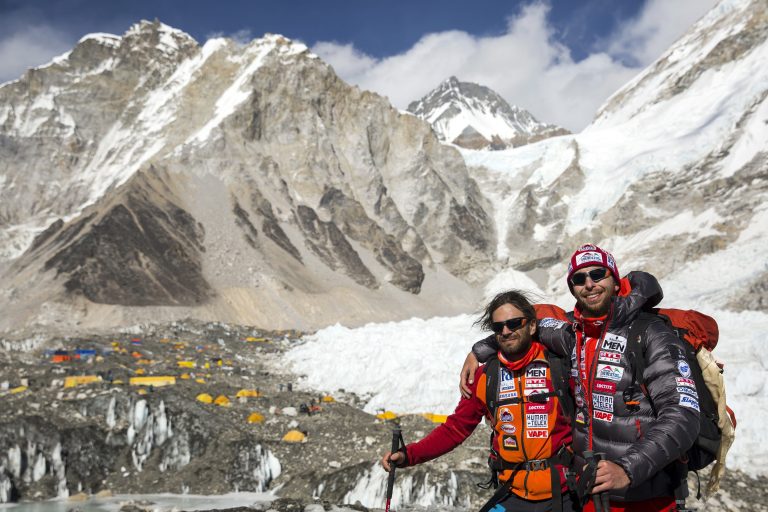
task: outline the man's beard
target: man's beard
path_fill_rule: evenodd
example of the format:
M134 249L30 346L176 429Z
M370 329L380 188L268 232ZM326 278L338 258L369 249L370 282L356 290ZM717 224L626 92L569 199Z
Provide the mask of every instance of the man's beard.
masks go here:
M584 298L580 296L575 297L582 312L586 314L587 317L598 317L606 315L609 311L611 302L611 295L606 295L598 304L588 304Z

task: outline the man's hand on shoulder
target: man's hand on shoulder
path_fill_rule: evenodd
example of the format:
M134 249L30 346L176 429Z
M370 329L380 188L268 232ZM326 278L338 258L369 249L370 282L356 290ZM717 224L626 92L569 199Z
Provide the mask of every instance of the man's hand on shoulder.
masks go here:
M594 486L591 492L594 494L614 489L618 490L626 488L630 485L631 481L623 468L612 461L602 460L598 463Z
M479 366L479 362L473 352L470 351L466 358L460 373L460 392L464 398L470 398L472 394L471 390L469 386L474 383L474 377Z

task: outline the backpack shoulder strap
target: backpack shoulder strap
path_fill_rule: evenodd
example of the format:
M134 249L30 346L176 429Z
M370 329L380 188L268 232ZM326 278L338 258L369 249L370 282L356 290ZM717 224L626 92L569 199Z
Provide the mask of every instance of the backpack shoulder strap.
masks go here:
M559 356L548 350L546 352L546 358L549 363L554 390L560 404L565 415L573 421L575 417L575 408L570 393L569 378L570 360Z
M627 341L627 356L633 376L633 382L640 386L644 385L643 376L645 368L645 355L646 335L649 325L658 318L662 318L659 315L649 312L642 311L629 326Z
M498 405L498 390L499 370L500 364L498 357L494 356L485 364L486 384L486 406L494 419L496 414L496 409Z

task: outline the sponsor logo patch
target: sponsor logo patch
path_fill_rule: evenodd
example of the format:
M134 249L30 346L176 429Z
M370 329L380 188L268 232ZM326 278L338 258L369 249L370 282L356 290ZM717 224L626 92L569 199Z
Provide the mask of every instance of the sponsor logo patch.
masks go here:
M515 391L509 391L511 392L507 392L499 393L499 400L505 400L514 398L518 398L519 394Z
M575 402L576 406L581 408L584 407L584 399L582 394L576 394L575 397Z
M597 252L584 252L577 255L575 259L577 266L581 266L586 263L595 262L599 263L603 263L603 259L601 254Z
M622 377L624 372L624 368L619 366L606 364L598 364L596 376L597 378L611 380L616 381L620 381Z
M546 378L546 367L531 367L526 370L525 377L528 378Z
M681 377L677 377L675 378L677 386L685 386L693 388L695 388L695 381L692 379Z
M679 405L700 411L699 403L698 400L688 395L682 394L684 395L680 395Z
M532 413L547 413L549 408L548 404L541 404L529 402L525 404L525 411L527 414Z
M517 430L515 425L505 423L500 426L500 429L504 432L508 434L515 434Z
M505 422L510 422L514 421L514 417L510 410L505 407L500 409L500 413L499 417L500 421Z
M613 412L614 406L614 398L612 395L592 394L593 404L593 408L609 412Z
M515 389L515 380L513 374L505 368L501 368L500 372L499 391L509 391Z
M688 394L697 399L698 399L698 395L696 390L692 388L683 386L679 386L676 388L678 393L681 393Z
M526 427L529 429L548 428L548 414L526 414Z
M524 396L529 397L532 395L547 393L548 391L545 389L526 389L524 392ZM541 400L541 402L536 401L538 402L537 403L545 402L543 401L549 402L550 397Z
M546 383L546 379L540 378L542 379L536 378L526 378L525 383L525 388L545 388L547 387Z
M691 376L691 369L689 365L686 361L682 360L681 360L677 362L677 367L678 371L682 377L686 378L690 378Z
M567 322L553 318L547 318L542 319L538 323L539 328L550 328L557 329L561 328L566 325Z
M548 438L549 436L549 431L546 429L535 429L531 430L527 430L526 433L526 437L534 439L539 438L539 439L544 438Z
M505 449L511 450L515 451L518 450L518 444L516 436L510 436L504 435L502 439L502 444Z
M602 348L615 352L624 353L626 348L627 338L614 334L610 333L606 335Z
M593 384L593 390L595 391L612 394L616 392L617 383L613 382L609 382L595 381Z
M607 351L599 351L599 360L604 361L611 363L619 363L621 359L621 354L617 352Z
M581 424L585 424L586 423L584 411L578 411L576 415L576 422Z
M616 266L614 258L609 254L607 254L607 264L611 269L615 271L616 270Z
M612 422L613 416L613 414L608 412L598 410L594 410L593 413L593 417L598 420L608 422Z

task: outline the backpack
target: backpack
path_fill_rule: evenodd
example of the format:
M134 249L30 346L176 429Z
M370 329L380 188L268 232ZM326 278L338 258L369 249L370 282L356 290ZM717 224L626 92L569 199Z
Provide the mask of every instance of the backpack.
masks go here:
M692 447L687 451L687 466L689 470L697 471L714 463L705 491L707 495L713 494L719 487L719 483L724 473L726 455L734 440L736 421L734 413L726 404L725 382L722 373L723 365L715 360L712 351L718 342L719 332L715 319L694 310L687 310L654 308L641 312L629 328L627 353L632 371L636 382L647 396L643 381L643 374L645 359L642 350L647 328L651 322L660 316L684 343L685 357L690 366L691 378L695 382L700 410L700 432Z

